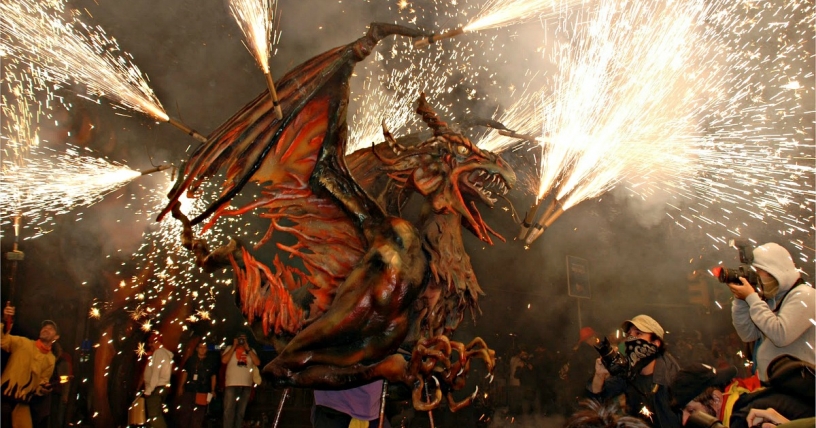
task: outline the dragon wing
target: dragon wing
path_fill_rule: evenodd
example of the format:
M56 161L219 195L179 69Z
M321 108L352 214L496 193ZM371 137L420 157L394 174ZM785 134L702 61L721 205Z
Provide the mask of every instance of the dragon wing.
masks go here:
M349 173L344 157L347 131L346 116L349 94L349 79L356 64L367 56L382 38L395 33L413 37L423 35L419 31L395 25L373 23L365 36L350 44L330 50L307 61L286 74L276 85L284 118L277 120L268 92L262 93L213 132L206 143L195 151L167 197L171 200L158 216L159 220L168 213L183 194L194 195L203 183L221 172L225 178L219 197L191 221L192 225L207 220L205 229L210 227L222 216L238 216L263 207L261 216L270 220L269 229L256 248L270 241L275 230L288 232L296 237L297 243L291 246L276 244L279 248L302 260L308 274L284 265L275 258L275 273L242 248L244 268L236 270L243 309L251 323L256 315L262 317L265 333L297 332L304 322L305 311L293 302L288 292L307 283L311 284L310 292L315 296L309 315L313 318L329 306L336 288L348 274L364 252L366 239L363 233L368 222L380 222L385 216L383 210L371 199ZM232 207L231 203L249 181L260 183L264 190L240 207Z

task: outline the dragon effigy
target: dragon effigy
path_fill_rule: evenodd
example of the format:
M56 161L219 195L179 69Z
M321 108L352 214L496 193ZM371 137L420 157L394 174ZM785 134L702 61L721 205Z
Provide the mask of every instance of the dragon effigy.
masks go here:
M349 79L356 63L368 56L379 41L388 35L423 36L419 31L396 25L374 23L364 37L314 57L287 73L276 85L284 118L276 119L270 97L263 93L213 132L185 166L169 196L170 202L158 218L170 213L184 224L182 243L194 253L198 264L205 268L232 265L241 308L257 335L274 344L279 354L262 372L277 385L325 388L353 387L379 378L412 386L415 408L430 409L440 405L444 393L463 388L472 359L481 359L492 373L495 355L480 338L466 344L447 339L468 311L477 313L480 288L462 240L462 225L487 244L498 234L485 224L477 208L477 202L491 206L516 183L515 173L498 155L482 150L438 117L424 96L419 98L417 110L433 134L426 140L416 137L395 139L383 125L384 143L345 156ZM268 231L252 249L234 242L211 251L203 240L195 237L191 227L202 223L205 230L223 216L257 215L269 221ZM222 193L203 212L191 219L180 211L178 200L183 194L194 195L203 182L223 176ZM423 196L422 216L415 224L401 217L401 209L413 192ZM262 261L263 246L272 243L290 256L287 264L276 255L270 264ZM259 185L257 194L237 196L250 181ZM423 400L423 393L430 378L437 385ZM470 401L456 402L448 395L449 404L454 411ZM294 237L294 244L276 240L282 234Z

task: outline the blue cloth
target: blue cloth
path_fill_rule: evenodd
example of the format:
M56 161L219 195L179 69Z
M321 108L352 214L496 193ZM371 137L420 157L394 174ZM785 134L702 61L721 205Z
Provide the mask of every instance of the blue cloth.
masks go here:
M315 404L333 409L351 416L358 420L369 421L379 418L380 400L382 392L383 380L375 382L351 389L330 391L318 390L314 390Z

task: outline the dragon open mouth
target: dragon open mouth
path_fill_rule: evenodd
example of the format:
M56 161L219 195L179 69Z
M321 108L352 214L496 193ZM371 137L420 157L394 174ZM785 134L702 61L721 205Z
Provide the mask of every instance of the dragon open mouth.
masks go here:
M505 179L501 174L495 173L491 173L484 169L476 169L469 173L463 181L471 192L481 198L484 203L491 207L498 200L492 196L504 195L508 192L510 187Z

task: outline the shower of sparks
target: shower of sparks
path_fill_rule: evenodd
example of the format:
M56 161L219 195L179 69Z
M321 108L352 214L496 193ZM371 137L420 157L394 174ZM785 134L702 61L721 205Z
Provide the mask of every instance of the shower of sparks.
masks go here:
M538 19L551 18L556 16L563 10L571 5L582 4L586 0L489 0L482 8L476 17L465 26L464 30L469 32L520 24Z
M229 0L229 9L244 35L248 44L248 48L265 74L270 73L269 62L271 46L279 41L280 33L275 31L276 0Z
M421 121L415 110L415 103L421 92L425 92L428 97L433 100L446 89L446 78L433 79L429 78L439 71L439 65L423 61L420 65L411 64L407 69L394 69L387 75L378 68L377 75L370 74L365 81L359 107L352 117L349 142L346 153L351 153L357 150L383 141L381 120L384 119L389 130L396 135L400 135L400 131L406 131Z
M543 131L549 136L544 144L540 197L556 186L555 195L562 203L565 210L583 200L598 196L613 187L629 174L636 175L654 170L654 166L669 165L680 171L688 161L683 150L695 132L693 118L699 107L697 103L709 92L702 75L697 82L693 73L706 50L696 31L706 16L703 4L694 0L668 5L647 1L623 4L602 0L586 24L576 24L569 40L556 46L552 60L559 65L552 96L544 110Z
M19 214L24 215L28 224L42 225L50 221L52 216L66 213L78 207L87 207L99 201L106 195L118 189L140 176L140 172L102 158L82 154L80 148L69 146L64 154L44 147L29 157L23 166L4 160L0 180L0 216L6 221Z
M64 3L57 1L49 3L30 0L0 2L0 24L2 48L20 60L37 68L52 81L68 86L77 83L84 84L92 95L106 97L121 105L148 115L163 122L169 119L141 71L131 61L129 55L122 52L115 39L108 37L100 27L89 26L78 19L79 11L66 10Z
M602 0L592 12L572 11L565 14L558 28L570 41L556 45L551 60L559 68L543 111L543 152L539 196L554 191L566 210L585 199L597 197L623 181L630 193L646 199L661 191L670 196L669 208L687 213L667 214L683 229L697 228L714 241L714 249L725 247L728 237L755 235L776 222L778 233L801 253L794 256L804 264L813 259L814 193L814 78L811 43L814 4L803 1L780 3L682 0L664 6L648 1L617 5Z
M503 112L498 121L510 129L514 130L516 133L526 135L535 135L540 133L541 129L541 116L542 100L544 89L537 91L526 91L519 95L516 102L508 109ZM496 153L500 153L512 146L518 144L518 140L510 137L504 136L493 130L482 138L478 140L477 144L481 149L485 149Z

